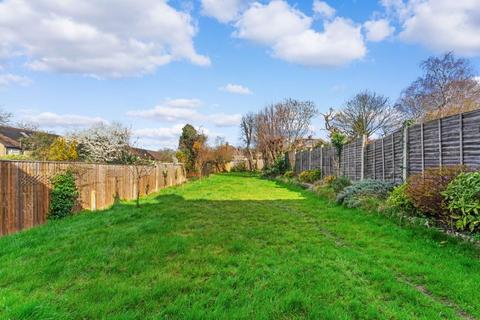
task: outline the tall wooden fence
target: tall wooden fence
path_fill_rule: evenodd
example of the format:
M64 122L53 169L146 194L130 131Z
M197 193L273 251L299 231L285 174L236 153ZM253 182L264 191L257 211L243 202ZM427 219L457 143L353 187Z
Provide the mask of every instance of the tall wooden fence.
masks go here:
M166 187L184 183L186 179L183 166L169 163L158 163L153 167L72 163L20 161L0 161L0 236L12 233L44 223L47 219L51 186L50 182L52 177L58 173L70 169L75 173L77 185L80 195L76 211L84 209L94 210L105 209L112 205L116 199L131 200L136 198L137 188L142 196L159 190Z
M339 164L340 175L346 176L353 180L372 179L378 179L400 183L410 175L420 173L428 168L462 164L474 168L480 168L480 110L477 110L432 121L399 130L381 139L370 141L363 139L358 139L344 146L339 160L336 156L336 152L333 147L322 147L311 150L303 151L290 156L295 162L294 166L296 173L310 169L321 169L323 175L335 175Z

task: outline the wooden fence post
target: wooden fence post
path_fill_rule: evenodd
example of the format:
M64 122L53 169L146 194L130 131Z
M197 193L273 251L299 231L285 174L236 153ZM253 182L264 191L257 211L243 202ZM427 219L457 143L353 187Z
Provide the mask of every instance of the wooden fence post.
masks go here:
M297 160L296 162L296 154L297 156L296 148L293 152L293 156L294 154L293 158L294 160L292 169L296 174L297 172L296 168L297 170L296 164Z
M309 149L309 159L308 166L308 170L311 170L312 168L311 164L312 160L312 149Z
M459 135L460 138L459 141L460 147L459 145L460 159L460 164L463 165L464 163L463 144L463 113L459 115L459 128L460 126Z
M406 125L403 130L403 159L402 177L404 182L406 182L408 175L408 128Z
M96 209L96 192L95 190L91 190L90 199L90 203L91 211L95 211Z
M382 138L382 145L381 143L382 149L382 180L385 180L385 157L384 142L384 138Z
M299 172L300 174L303 170L303 151L301 151L300 154L300 164L299 168L300 168Z
M320 148L320 165L321 177L325 176L324 175L323 160L323 145L321 145Z
M353 146L353 172L355 176L355 180L358 180L357 171L357 163L358 145L358 139L355 139L355 144Z
M424 123L421 123L421 160L422 176L424 173L425 167L425 163L424 146Z
M392 178L394 184L396 182L395 169L395 146L394 133L391 134L392 140L391 138L392 148Z
M376 180L376 141L374 141L373 144L373 179Z
M442 167L443 163L442 145L442 120L440 119L438 119L438 136L439 144L438 142L439 154L439 166Z
M361 180L364 180L365 176L365 167L366 149L366 145L367 139L366 135L363 135L362 137L361 156Z
M346 166L346 176L350 178L351 180L350 171L350 144L348 144L347 147L347 162L345 168Z

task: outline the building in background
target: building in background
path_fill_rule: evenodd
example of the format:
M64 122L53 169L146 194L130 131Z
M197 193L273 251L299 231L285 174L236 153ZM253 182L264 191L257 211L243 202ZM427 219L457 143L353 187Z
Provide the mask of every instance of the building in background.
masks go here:
M25 150L23 149L22 144L22 140L29 137L35 133L35 131L18 128L11 127L7 126L0 126L0 156L13 155L19 155L23 154Z

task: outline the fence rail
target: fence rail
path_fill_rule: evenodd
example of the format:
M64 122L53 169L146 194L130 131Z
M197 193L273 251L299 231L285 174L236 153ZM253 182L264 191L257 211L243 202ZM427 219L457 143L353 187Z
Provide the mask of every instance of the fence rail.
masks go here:
M295 173L310 169L321 169L323 175L336 175L338 169L340 175L346 176L353 180L372 179L385 180L395 182L403 182L409 175L421 173L428 168L462 164L474 168L480 168L480 110L451 116L402 129L380 139L367 142L366 139L358 139L344 146L340 159L337 159L336 153L333 147L322 147L311 150L301 151L289 157L294 160Z
M9 234L44 223L47 218L51 187L50 180L55 174L70 169L75 173L77 186L80 194L76 211L84 209L97 210L107 208L112 205L117 198L128 200L136 198L138 187L141 195L152 193L169 186L180 184L186 181L184 169L182 164L158 163L153 167L141 167L118 165L110 165L75 163L46 162L26 161L0 161L0 235ZM138 184L136 178L140 177Z

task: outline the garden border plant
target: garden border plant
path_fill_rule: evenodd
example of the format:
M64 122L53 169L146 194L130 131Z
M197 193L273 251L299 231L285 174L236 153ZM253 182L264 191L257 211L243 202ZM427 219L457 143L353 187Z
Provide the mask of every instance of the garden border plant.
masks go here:
M56 174L51 180L52 184L52 188L50 192L50 200L48 218L51 219L58 219L63 218L71 214L77 202L79 195L78 188L77 190L75 175L72 169L67 169L66 171Z
M455 221L455 227L461 230L469 229L472 232L479 229L480 221L480 172L461 172L456 178L449 183L446 189L442 194L445 200L446 205L450 213L450 217Z

